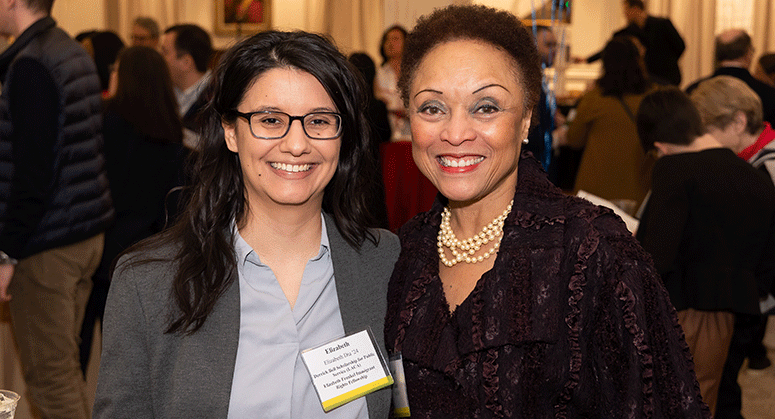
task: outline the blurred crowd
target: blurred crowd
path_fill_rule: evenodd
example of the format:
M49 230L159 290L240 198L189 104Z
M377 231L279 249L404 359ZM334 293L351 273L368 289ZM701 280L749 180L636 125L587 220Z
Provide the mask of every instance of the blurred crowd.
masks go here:
M87 418L91 408L85 396L84 378L96 325L103 319L116 257L141 241L163 231L177 220L190 198L191 162L201 150L205 126L202 115L213 99L214 69L220 57L207 31L195 24L178 24L162 29L152 17L136 17L128 43L113 31L87 31L70 39L49 16L53 1L17 0L19 10L0 9L0 32L15 39L0 57L0 168L0 302L10 301L13 326L31 399L42 417ZM582 61L602 60L602 74L572 106L560 107L544 79L521 151L534 157L551 182L570 195L583 191L609 201L619 210L641 221L633 234L648 253L667 290L693 359L701 394L715 418L741 418L741 392L736 380L746 358L750 369L762 370L772 365L763 342L775 280L775 53L765 53L755 62L751 35L740 29L726 30L715 38L715 71L682 91L678 61L687 45L668 18L648 15L643 0L623 0L627 26L616 32L600 52ZM397 24L386 29L380 45L381 64L362 51L348 57L367 93L365 114L370 126L368 145L371 161L379 163L381 145L413 140L412 114L400 89L406 29ZM543 70L554 65L559 46L553 27L537 25L532 32ZM383 176L379 176L368 197L374 227L389 228Z

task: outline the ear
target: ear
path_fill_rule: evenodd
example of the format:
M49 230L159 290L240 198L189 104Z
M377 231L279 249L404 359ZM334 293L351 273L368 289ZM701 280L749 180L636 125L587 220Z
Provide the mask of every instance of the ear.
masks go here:
M528 110L525 114L521 123L519 140L520 142L524 139L528 137L529 131L531 126L532 118L532 110Z
M236 123L230 123L223 120L221 123L224 130L224 135L226 144L228 149L234 153L238 153L238 144L236 136Z
M735 130L734 132L739 135L746 131L746 127L748 122L746 115L741 111L736 111L733 117L732 123Z

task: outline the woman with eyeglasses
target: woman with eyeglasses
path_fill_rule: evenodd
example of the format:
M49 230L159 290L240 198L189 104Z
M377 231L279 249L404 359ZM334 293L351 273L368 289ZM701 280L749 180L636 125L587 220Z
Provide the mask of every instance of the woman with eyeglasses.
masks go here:
M176 226L128 251L116 264L105 317L102 361L94 411L96 418L249 417L294 418L385 418L390 404L390 389L379 390L325 413L300 353L370 327L382 349L386 284L399 250L398 238L386 231L372 229L368 201L376 164L371 160L369 128L364 116L366 94L353 68L328 40L320 36L301 32L265 32L242 41L225 54L213 80L202 149L196 161L190 201Z
M399 84L409 112L414 160L441 193L430 211L412 218L400 231L401 253L389 285L386 341L391 357L400 358L405 375L407 400L395 399L399 412L415 418L709 418L708 408L702 403L690 355L667 294L648 256L613 212L567 195L551 184L541 166L529 153L520 154L540 91L541 76L537 51L531 33L510 13L481 6L451 6L421 18L407 38Z

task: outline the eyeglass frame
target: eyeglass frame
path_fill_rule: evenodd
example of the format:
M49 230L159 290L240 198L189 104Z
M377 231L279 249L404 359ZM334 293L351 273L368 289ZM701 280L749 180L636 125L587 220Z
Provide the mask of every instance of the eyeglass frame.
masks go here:
M300 121L303 132L308 138L316 140L333 140L342 136L343 130L344 119L341 113L324 111L316 112L312 112L299 116L291 115L287 113L279 111L260 111L245 113L235 110L231 111L237 116L244 118L248 122L251 135L255 138L263 140L274 140L284 138L289 132L293 121L298 120ZM289 119L285 132L280 137L262 137L258 136L253 132L251 119L254 114L279 114L286 115ZM335 115L339 120L339 124L336 136L321 138L317 138L309 135L304 124L304 118L315 114Z

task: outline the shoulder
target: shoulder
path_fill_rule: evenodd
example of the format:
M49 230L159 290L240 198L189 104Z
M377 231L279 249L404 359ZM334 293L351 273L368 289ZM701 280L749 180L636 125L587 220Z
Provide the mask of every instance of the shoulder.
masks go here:
M145 246L124 254L118 259L112 274L111 291L115 288L120 290L135 289L142 294L146 294L150 296L164 294L159 291L170 288L177 268L176 256L179 250L179 245L174 243L166 243L154 246Z
M51 84L54 81L51 69L37 57L26 55L20 55L12 62L9 68L7 85L16 89L39 88L42 81L46 81Z
M368 229L367 238L356 248L346 241L339 231L332 215L324 213L327 235L335 263L342 267L359 269L365 266L370 266L376 269L391 269L398 256L400 246L397 238L394 234L382 229ZM374 242L369 238L370 234L375 238Z
M377 238L378 242L375 246L378 251L383 252L389 253L393 253L397 255L400 250L400 243L399 239L397 235L387 230L383 229L374 229L370 231L372 231Z
M673 25L670 19L666 17L654 16L649 15L647 19L649 20L648 24L651 25L664 28L669 27L673 27Z
M376 243L368 239L364 240L358 253L365 257L375 257L384 262L392 265L398 257L400 250L400 244L398 236L387 230L381 229L369 229L369 231L376 239Z

